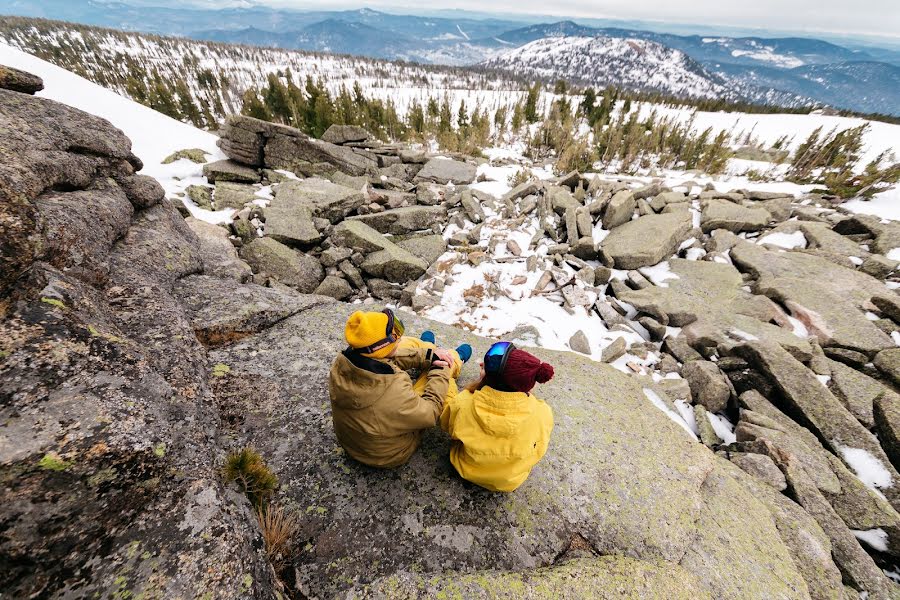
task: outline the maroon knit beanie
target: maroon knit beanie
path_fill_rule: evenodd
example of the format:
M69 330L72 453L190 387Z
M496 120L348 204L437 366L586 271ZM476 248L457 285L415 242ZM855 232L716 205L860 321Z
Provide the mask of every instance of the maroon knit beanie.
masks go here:
M550 380L554 374L554 370L551 365L542 361L528 352L518 349L513 349L509 356L502 374L502 379L512 390L526 393L530 392L536 382L544 383Z

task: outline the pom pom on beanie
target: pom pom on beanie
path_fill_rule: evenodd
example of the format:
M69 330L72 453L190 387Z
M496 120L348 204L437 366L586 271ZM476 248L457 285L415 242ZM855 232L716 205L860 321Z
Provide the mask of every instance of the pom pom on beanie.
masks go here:
M515 391L526 393L530 392L536 382L544 383L550 380L554 373L553 367L527 352L517 348L511 352L501 376L506 384Z
M545 383L551 380L554 374L554 368L550 364L546 363L542 363L538 369L535 374L535 380L539 383Z

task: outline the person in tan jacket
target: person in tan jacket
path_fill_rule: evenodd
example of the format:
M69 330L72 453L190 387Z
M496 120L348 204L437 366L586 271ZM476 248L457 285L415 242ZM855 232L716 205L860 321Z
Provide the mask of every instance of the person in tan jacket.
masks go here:
M453 351L435 347L433 334L427 332L419 339L404 336L403 323L388 309L382 312L354 312L345 325L345 338L350 346L335 358L329 377L329 389L335 433L340 444L351 457L372 467L391 468L406 463L419 445L422 430L435 426L447 399L455 397L457 390L456 380L463 362L471 356L471 347L465 344ZM418 370L421 374L414 384L406 370Z

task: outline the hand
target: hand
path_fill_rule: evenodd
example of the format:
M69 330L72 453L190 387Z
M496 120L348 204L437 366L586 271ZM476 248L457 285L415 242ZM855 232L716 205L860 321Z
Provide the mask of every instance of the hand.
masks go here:
M452 354L449 350L442 348L437 348L434 350L434 354L438 359L432 364L444 363L438 366L448 366L454 363L454 358Z
M444 368L449 368L451 364L447 362L442 360L436 360L432 362L433 367Z

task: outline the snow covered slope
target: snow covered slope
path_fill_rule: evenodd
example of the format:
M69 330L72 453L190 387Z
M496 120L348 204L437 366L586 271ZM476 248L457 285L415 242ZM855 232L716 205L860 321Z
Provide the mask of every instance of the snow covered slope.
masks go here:
M198 148L205 151L209 161L225 158L216 145L217 136L182 123L115 93L61 68L4 44L0 44L0 63L27 71L41 77L44 82L44 89L39 95L71 106L106 119L125 133L132 140L132 150L144 163L143 173L159 180L169 196L179 193L188 185L201 180L202 166L187 160L180 160L167 165L161 163L166 157L177 150L188 148ZM233 211L221 211L217 213L196 209L196 215L212 221L224 220Z
M508 70L520 75L550 79L562 78L575 82L597 86L615 85L648 91L660 91L680 96L711 98L723 96L726 91L719 80L708 73L698 64L682 52L646 40L603 37L553 37L540 39L505 53L484 63L488 67Z

